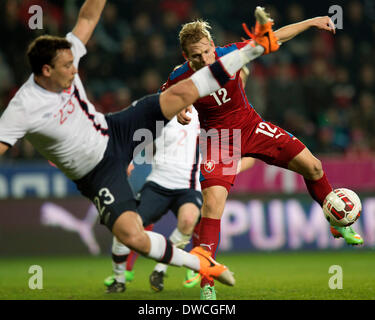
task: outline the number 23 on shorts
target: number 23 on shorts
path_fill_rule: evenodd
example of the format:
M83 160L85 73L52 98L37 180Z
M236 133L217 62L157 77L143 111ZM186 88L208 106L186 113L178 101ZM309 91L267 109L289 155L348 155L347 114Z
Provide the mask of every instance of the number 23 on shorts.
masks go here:
M108 188L103 188L99 190L98 194L99 195L94 198L94 203L97 208L98 211L100 216L102 217L104 212L106 208L105 205L109 205L113 203L115 200L114 196L112 194L109 190Z

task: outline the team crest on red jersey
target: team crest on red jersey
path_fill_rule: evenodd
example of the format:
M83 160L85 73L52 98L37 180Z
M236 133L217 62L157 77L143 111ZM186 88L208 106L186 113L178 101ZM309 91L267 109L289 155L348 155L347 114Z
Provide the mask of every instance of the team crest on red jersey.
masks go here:
M215 168L215 162L212 160L206 160L206 162L204 164L204 169L207 173L211 173Z

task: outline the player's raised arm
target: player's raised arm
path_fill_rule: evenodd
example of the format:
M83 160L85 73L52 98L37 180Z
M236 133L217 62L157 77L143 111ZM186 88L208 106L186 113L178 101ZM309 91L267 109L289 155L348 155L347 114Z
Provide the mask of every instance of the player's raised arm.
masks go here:
M92 34L99 20L104 7L107 0L86 0L82 6L80 10L76 25L75 26L72 31L74 35L78 37L82 42L82 43L86 45Z
M327 15L322 17L317 17L309 19L296 23L285 26L279 29L274 32L275 36L279 39L280 42L285 42L290 40L299 34L312 27L316 27L316 28L329 31L335 34L335 27L331 19Z
M1 142L0 143L0 156L4 154L9 148L9 146Z

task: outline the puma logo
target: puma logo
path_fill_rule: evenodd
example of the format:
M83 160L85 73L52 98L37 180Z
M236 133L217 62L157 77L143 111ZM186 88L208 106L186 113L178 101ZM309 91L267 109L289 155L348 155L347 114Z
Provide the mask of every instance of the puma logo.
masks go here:
M212 246L216 244L214 243L210 243L212 244L200 244L201 247L206 247L210 250L208 251L212 251Z
M96 240L93 229L96 223L98 216L95 206L90 206L87 212L86 217L82 220L75 217L72 213L68 211L64 208L60 206L50 202L45 202L40 209L41 213L41 217L40 217L42 225L53 227L59 227L66 231L75 232L79 235L82 241L87 247L89 251L92 255L96 255L100 254L100 248Z

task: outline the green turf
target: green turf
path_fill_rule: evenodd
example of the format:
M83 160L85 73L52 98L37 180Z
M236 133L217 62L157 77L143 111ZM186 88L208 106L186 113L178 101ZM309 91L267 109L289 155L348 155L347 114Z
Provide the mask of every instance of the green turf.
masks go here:
M218 255L218 261L222 261L234 271L237 283L235 287L227 287L218 283L216 287L218 299L263 299L288 299L375 299L375 251L355 250L332 252L256 253ZM159 293L153 293L149 287L148 277L153 267L153 262L144 258L138 259L136 266L135 280L127 286L126 292L121 294L104 294L103 279L111 273L111 263L109 257L30 257L28 258L1 258L0 263L0 299L128 299L135 300L174 299L178 300L199 299L199 287L188 289L182 287L182 282L185 272L182 268L170 267L165 282L165 290ZM40 265L43 269L43 290L31 290L28 286L29 279L32 275L28 272L30 265ZM334 274L329 274L328 270L331 265L340 265L343 270L343 290L331 290L328 285L329 278Z

